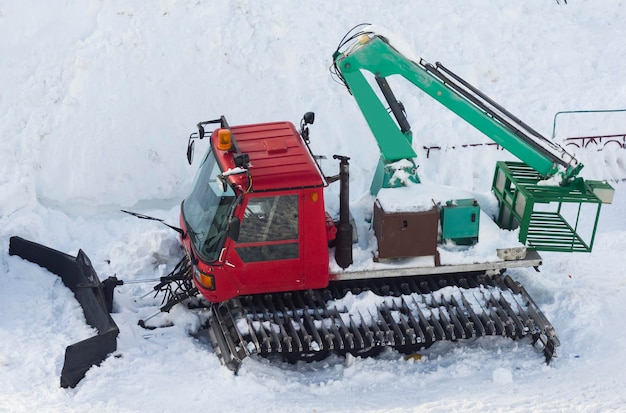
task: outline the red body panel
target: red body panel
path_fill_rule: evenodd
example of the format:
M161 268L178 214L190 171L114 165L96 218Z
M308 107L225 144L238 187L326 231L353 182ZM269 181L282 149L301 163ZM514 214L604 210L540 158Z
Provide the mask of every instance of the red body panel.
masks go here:
M253 191L258 192L295 188L324 186L325 182L302 139L291 122L274 122L271 123L236 126L231 127L231 133L240 152L249 155L250 161L249 171L253 179ZM234 167L232 160L232 151L216 151L220 157L220 164L224 167L224 171ZM231 182L245 187L246 177L241 175L232 175ZM218 133L212 133L212 146L216 147Z
M209 263L201 261L188 237L184 237L180 240L200 272L214 276L215 289L210 291L193 279L200 292L211 302L221 302L240 295L326 287L329 280L328 232L323 193L326 182L305 144L293 125L288 122L238 126L230 128L236 147L229 151L213 150L223 172L234 168L233 150L249 155L250 161L249 173L252 177L252 185L248 192L249 182L246 174L235 174L228 177L238 194L244 193L243 200L232 214L241 221L241 232L237 241L227 238L217 261ZM275 205L271 215L263 215L262 227L269 233L262 236L258 232L244 230L251 225L253 212L265 205ZM289 200L288 217L282 219L280 211L273 214L281 200ZM217 133L213 133L211 143L213 148L217 147ZM181 228L186 232L185 223L181 213ZM276 233L276 227L287 235ZM281 219L289 224L278 225Z

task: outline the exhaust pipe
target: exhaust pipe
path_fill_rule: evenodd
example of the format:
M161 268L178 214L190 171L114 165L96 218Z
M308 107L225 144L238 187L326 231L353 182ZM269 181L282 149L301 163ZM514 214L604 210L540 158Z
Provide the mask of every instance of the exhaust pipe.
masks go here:
M340 171L339 175L340 185L340 200L339 219L335 247L335 260L340 267L345 269L353 263L352 248L352 237L353 229L350 222L349 201L349 157L337 155L333 155L333 159L340 159Z

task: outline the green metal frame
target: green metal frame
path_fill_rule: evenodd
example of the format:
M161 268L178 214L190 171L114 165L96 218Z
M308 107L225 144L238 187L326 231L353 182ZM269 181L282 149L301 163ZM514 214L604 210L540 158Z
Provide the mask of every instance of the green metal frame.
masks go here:
M505 162L499 161L496 166L492 189L499 202L499 212L496 221L502 228L509 229L519 228L519 240L530 249L545 251L574 252L591 252L601 209L602 201L585 182L579 178L567 186L541 184L542 177L532 168L521 162ZM579 232L582 208L586 204L595 205L595 215L592 219L589 237L585 239ZM563 214L565 207L572 207L576 212L573 220ZM584 222L589 223L588 219Z

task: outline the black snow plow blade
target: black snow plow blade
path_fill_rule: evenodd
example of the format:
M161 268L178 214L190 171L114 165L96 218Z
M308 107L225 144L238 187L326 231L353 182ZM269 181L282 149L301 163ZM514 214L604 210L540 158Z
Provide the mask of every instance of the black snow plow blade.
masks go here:
M507 275L488 276L482 272L394 279L335 282L325 289L287 292L239 297L223 303L213 305L209 333L212 343L223 363L235 372L244 358L255 353L264 356L281 355L287 360L313 360L322 359L331 352L339 354L373 355L385 347L392 347L404 353L410 353L429 346L438 341L453 341L488 336L501 336L515 339L530 338L534 346L543 351L547 363L551 360L559 343L554 329L522 286Z
M100 281L87 256L81 249L76 257L18 237L10 237L10 243L9 254L18 256L34 263L58 275L62 280L65 286L71 289L83 309L87 323L98 330L98 335L68 346L66 349L64 365L61 374L61 387L75 387L91 366L100 364L108 355L116 350L117 346L116 340L119 330L109 313L112 299L107 304L105 289Z

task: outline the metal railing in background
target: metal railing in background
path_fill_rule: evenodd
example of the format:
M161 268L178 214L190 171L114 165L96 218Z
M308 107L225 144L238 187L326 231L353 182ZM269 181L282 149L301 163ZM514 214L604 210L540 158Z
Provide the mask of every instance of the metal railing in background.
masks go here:
M626 133L622 134L605 134L569 137L563 139L563 144L579 148L587 148L590 146L599 146L598 150L600 151L609 145L613 148L617 148L626 149ZM557 119L560 115L567 114L579 114L602 113L626 113L626 109L606 109L604 110L586 110L560 111L556 113L553 120L552 139L554 140L556 136ZM626 129L626 124L624 126Z

